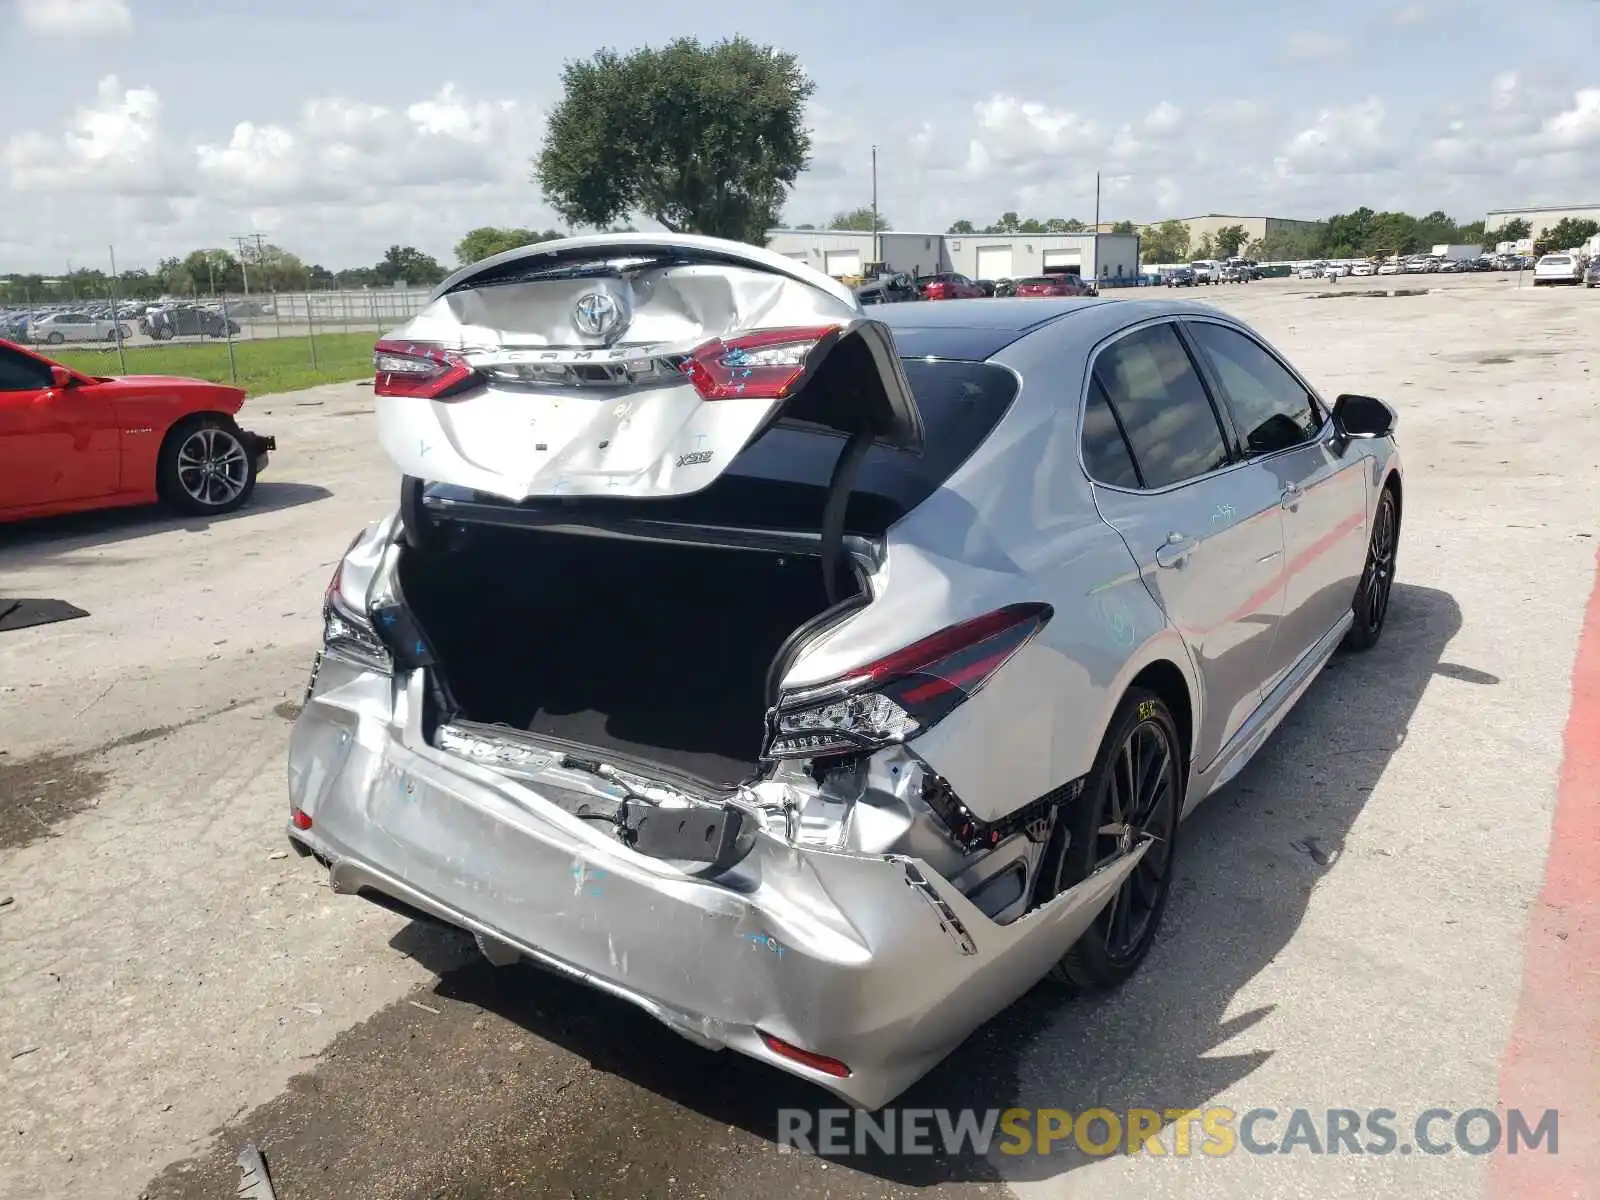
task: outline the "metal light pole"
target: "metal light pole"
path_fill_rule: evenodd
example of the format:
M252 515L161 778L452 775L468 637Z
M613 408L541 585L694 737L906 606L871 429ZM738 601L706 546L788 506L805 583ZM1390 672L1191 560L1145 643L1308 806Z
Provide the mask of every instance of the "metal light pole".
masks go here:
M881 261L879 248L878 223L877 174L876 168L877 156L877 149L874 144L871 149L872 216L872 259L875 265Z
M120 374L126 375L125 351L121 334L122 329L117 288L118 277L115 262L114 245L108 247L111 273L110 282L111 304L111 320L113 328L113 337L117 347Z

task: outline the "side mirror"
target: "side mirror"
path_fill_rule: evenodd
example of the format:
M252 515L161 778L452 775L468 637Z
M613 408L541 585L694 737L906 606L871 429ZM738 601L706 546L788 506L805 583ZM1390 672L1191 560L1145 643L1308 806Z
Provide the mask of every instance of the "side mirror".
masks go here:
M76 377L65 367L58 365L51 365L51 371L52 387L59 389L69 388L76 385Z
M1335 426L1342 437L1349 439L1374 439L1390 435L1397 424L1397 414L1383 401L1373 397L1355 394L1341 394L1335 401L1331 415Z

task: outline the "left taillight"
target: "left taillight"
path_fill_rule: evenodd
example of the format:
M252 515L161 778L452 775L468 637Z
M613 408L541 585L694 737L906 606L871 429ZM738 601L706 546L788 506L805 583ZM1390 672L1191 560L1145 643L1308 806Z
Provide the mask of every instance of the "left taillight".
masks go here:
M684 360L681 368L704 400L745 398L774 400L787 398L799 388L843 332L840 325L767 329L709 342L692 351Z
M376 395L443 400L456 397L476 387L482 381L477 371L467 363L461 354L437 344L394 340L379 340L374 349L374 391Z
M907 741L934 725L982 688L1053 616L1053 608L1040 602L1008 606L946 628L894 652L835 682L782 696L770 720L766 759L808 758L864 752Z
M323 607L324 629L322 654L336 656L363 668L385 674L393 673L393 657L376 631L366 609L365 598L347 597L341 588L344 562L341 557L326 588Z

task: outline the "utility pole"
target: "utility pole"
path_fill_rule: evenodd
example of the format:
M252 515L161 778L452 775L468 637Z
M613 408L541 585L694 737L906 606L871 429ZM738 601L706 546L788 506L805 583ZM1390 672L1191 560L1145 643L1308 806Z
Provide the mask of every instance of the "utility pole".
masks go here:
M1101 189L1101 174L1097 169L1096 176L1095 203L1095 214L1094 221L1096 234L1100 233Z
M871 149L872 216L872 259L875 264L881 261L879 246L878 223L877 172L876 168L877 158L877 149L874 144Z
M258 265L263 257L263 235L259 233L250 233L242 235L235 235L233 239L238 247L243 279L243 290L245 298L249 295L248 272L248 254L246 248L247 243L253 240L256 248Z

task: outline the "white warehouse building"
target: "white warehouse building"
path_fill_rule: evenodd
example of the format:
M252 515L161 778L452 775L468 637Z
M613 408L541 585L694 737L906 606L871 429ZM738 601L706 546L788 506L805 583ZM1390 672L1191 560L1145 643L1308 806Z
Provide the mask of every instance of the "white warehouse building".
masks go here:
M882 232L876 235L877 252L874 256L874 235L868 232L782 229L769 233L768 248L840 278L860 275L867 264L880 260L892 271L926 275L952 271L976 280L998 281L1050 273L1077 274L1102 280L1137 279L1139 243L1138 234L1084 233L1046 234L941 234Z

